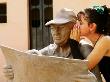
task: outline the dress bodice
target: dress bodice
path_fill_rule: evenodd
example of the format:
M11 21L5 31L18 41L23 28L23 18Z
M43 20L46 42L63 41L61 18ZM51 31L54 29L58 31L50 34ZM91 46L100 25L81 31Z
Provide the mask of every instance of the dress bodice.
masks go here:
M102 60L100 61L99 66L100 70L104 77L106 81L106 82L110 82L110 57L104 56Z

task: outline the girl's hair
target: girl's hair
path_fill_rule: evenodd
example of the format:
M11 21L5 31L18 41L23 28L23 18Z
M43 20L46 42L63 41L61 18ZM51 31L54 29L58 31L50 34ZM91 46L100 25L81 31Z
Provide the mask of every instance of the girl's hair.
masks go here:
M81 17L81 15L84 15L86 19L88 22L89 23L95 23L97 25L96 32L97 33L98 33L106 35L110 35L110 8L108 8L104 5L105 6L93 6L93 8L87 8L83 11L85 12L81 11L77 14L79 21Z

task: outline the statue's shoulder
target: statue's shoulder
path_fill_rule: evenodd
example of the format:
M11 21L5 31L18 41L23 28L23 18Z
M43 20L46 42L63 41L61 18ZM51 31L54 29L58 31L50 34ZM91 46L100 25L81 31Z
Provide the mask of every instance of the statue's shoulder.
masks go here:
M57 47L57 45L55 44L51 44L47 46L40 50L39 51L44 55L52 55Z

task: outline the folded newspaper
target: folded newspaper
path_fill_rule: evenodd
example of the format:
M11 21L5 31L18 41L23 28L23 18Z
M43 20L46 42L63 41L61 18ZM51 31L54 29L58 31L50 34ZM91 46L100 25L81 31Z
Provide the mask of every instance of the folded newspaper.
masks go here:
M28 54L24 52L11 48L4 46L0 46L3 53L6 59L7 63L7 64L12 65L13 70L14 74L14 79L11 79L13 80L9 82L97 82L95 76L91 73L88 71L87 63L87 60L70 59L66 58L59 57L45 56L41 56Z

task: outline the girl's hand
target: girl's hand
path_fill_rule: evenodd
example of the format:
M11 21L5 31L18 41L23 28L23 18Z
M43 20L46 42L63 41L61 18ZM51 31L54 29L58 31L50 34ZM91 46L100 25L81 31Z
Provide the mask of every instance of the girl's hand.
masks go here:
M78 24L75 24L72 30L71 31L70 35L70 39L73 39L79 42L80 40L80 29Z

